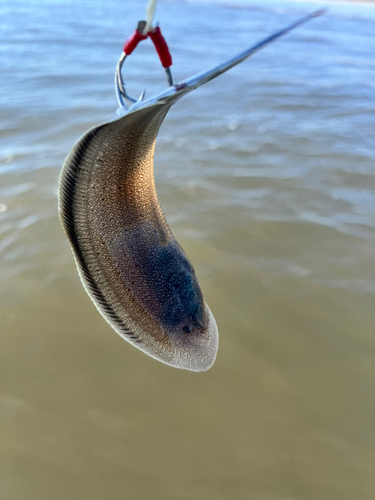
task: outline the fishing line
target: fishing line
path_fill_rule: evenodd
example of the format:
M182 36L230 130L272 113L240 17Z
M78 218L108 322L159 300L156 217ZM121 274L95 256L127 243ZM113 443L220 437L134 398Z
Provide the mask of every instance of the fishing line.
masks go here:
M152 25L153 19L154 18L157 4L157 0L150 0L146 10L146 23L145 32L147 33L152 29Z

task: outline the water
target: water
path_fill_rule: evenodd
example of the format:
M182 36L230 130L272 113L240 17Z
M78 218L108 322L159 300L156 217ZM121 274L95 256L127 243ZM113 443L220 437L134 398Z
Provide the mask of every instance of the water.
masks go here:
M369 500L375 498L375 168L375 64L375 7L335 3L326 17L310 22L225 75L185 98L172 109L162 128L156 152L156 180L161 204L174 232L194 264L208 302L220 329L220 348L216 364L208 373L196 374L169 368L140 353L116 335L98 314L83 289L57 215L57 183L62 162L76 140L90 127L113 118L116 107L112 76L123 42L145 11L140 2L15 1L3 0L0 6L0 109L0 284L0 491L3 500L96 500L109 499L218 500ZM282 2L187 3L161 1L157 15L174 56L174 77L179 80L211 67L321 4ZM164 76L150 44L144 42L125 67L129 93L137 96L146 88L149 96L165 87Z

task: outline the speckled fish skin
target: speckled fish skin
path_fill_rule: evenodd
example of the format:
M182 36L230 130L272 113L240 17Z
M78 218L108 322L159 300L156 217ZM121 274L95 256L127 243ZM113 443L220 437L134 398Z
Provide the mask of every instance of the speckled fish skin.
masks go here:
M218 334L214 317L205 302L193 267L171 232L160 207L154 183L153 160L156 137L160 126L168 110L176 99L171 99L165 103L147 107L91 130L80 139L65 162L60 181L60 218L72 247L81 279L89 295L102 315L120 335L146 353L163 362L176 367L194 371L208 370L215 360L218 343Z
M218 332L214 317L205 302L192 265L173 236L160 207L154 183L153 160L156 137L163 120L171 106L185 95L242 62L262 48L309 20L323 14L323 10L307 15L215 68L190 78L181 84L170 87L154 97L135 103L122 118L94 128L80 139L65 162L60 179L59 205L61 222L70 241L82 281L89 295L102 315L120 335L151 356L169 365L193 371L204 371L209 369L215 361L218 345Z

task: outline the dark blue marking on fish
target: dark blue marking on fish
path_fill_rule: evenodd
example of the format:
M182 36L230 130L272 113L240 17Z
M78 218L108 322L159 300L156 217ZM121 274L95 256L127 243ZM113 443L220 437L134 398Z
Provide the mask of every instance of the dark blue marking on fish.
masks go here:
M151 222L145 222L130 230L125 230L114 238L104 240L126 286L130 290L134 297L153 319L163 326L166 331L171 334L176 332L185 333L199 332L205 325L205 315L203 307L203 297L193 268L181 247L173 237L168 242L162 242L158 232L153 226Z

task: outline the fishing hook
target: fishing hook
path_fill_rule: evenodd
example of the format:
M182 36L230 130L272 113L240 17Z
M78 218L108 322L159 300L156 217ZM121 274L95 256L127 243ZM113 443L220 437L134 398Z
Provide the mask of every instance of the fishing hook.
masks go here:
M145 94L145 90L137 101L128 95L125 89L125 84L122 77L122 68L127 56L131 54L140 41L150 37L155 47L166 73L169 88L173 86L173 80L170 67L172 64L172 59L166 42L159 27L151 28L146 34L145 31L147 25L145 21L140 21L134 33L125 43L124 50L119 59L116 67L115 76L115 88L116 94L120 107L124 107L128 109L125 103L124 99L132 105L143 100Z

